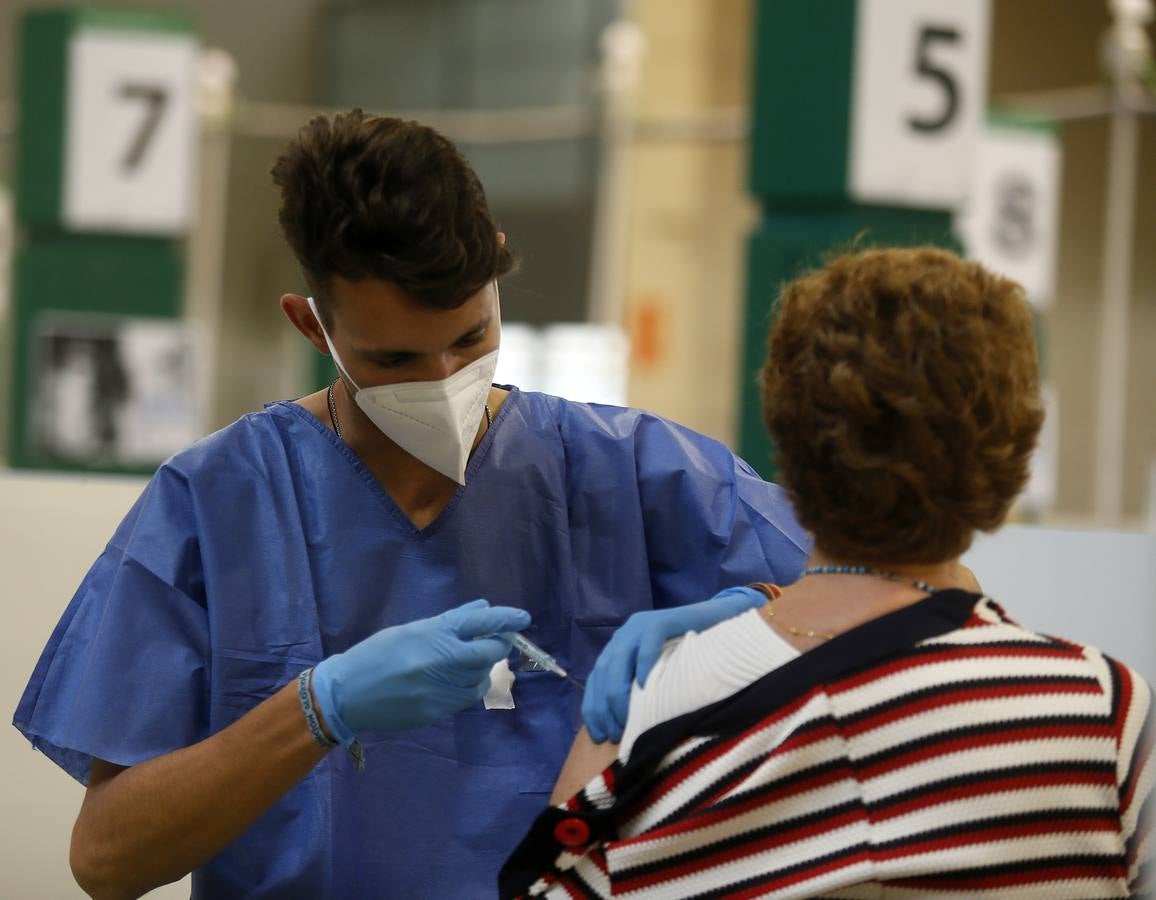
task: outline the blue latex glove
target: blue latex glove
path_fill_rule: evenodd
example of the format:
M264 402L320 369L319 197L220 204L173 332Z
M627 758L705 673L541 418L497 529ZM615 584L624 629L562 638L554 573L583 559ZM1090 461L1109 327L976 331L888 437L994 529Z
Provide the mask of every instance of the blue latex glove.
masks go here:
M666 641L692 631L702 631L720 622L765 603L765 596L753 588L738 587L725 590L709 600L692 605L634 613L615 633L599 656L587 681L582 704L582 720L595 743L620 740L625 726L633 680L643 687Z
M425 725L453 714L479 701L489 688L489 673L493 665L510 654L511 640L498 634L520 631L532 621L528 612L508 607L490 607L488 601L480 598L432 618L383 629L347 650L326 658L313 669L312 686L315 702L332 736L347 747L358 734L367 731L396 731Z

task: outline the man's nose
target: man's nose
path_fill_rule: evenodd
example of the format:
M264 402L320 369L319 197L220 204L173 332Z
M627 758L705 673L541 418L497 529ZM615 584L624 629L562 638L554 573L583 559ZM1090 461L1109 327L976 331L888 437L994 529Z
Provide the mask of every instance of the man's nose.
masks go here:
M425 368L423 380L436 381L444 380L452 375L461 367L460 360L453 354L447 352L431 356Z

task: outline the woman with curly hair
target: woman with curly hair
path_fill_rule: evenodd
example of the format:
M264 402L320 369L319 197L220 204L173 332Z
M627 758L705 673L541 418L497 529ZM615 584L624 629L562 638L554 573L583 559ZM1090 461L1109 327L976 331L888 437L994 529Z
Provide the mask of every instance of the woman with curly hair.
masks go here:
M960 559L976 532L998 529L1028 477L1029 461L1043 418L1031 313L1019 286L942 250L921 248L866 251L843 256L784 287L761 379L765 422L777 448L779 475L815 544L804 576L792 585L758 584L735 590L765 593L765 605L667 645L644 686L635 686L622 744L597 745L580 735L548 808L503 869L503 897L961 897L1072 898L1139 896L1151 891L1151 813L1155 770L1150 688L1132 669L1092 648L1027 631L982 593Z

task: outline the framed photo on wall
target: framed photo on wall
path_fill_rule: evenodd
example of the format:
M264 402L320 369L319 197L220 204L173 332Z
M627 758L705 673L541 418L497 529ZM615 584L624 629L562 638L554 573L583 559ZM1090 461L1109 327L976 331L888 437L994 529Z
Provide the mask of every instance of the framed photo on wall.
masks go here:
M149 469L197 439L203 431L203 417L198 342L187 323L167 319L67 314L41 314L35 326L35 387L30 438L34 455L52 464L72 464L80 468Z

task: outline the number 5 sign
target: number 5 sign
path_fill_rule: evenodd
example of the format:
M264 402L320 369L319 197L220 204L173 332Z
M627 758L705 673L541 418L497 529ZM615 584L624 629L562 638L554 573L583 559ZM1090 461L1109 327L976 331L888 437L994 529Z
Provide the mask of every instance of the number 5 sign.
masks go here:
M970 184L971 159L985 107L989 7L987 0L857 0L848 193L859 202L952 209L964 199Z
M174 14L71 10L27 14L24 24L21 73L19 179L22 218L29 223L72 231L151 235L179 235L189 226L197 135L196 92L197 41L185 18Z
M757 0L751 156L751 189L775 209L829 208L844 204L949 211L960 205L967 195L972 156L985 109L990 0Z

